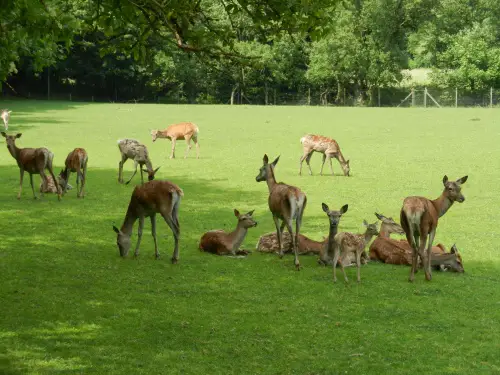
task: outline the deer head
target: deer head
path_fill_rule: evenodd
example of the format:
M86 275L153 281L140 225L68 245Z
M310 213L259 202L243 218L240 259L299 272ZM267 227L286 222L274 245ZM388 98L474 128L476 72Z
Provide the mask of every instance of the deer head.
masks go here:
M10 135L8 135L4 132L0 132L1 135L6 138L6 141L7 147L13 156L15 154L14 151L16 147L15 145L15 141L16 139L21 137L23 133L19 133L14 136Z
M444 195L452 202L456 201L460 203L464 202L465 198L461 192L461 185L467 181L468 177L469 176L465 176L455 181L449 181L446 175L443 178L443 184L445 188Z
M348 206L346 203L345 205L341 207L339 211L330 210L328 206L324 203L322 203L322 207L323 211L327 214L330 223L330 227L337 227L339 223L341 216L348 210Z
M131 245L131 241L130 236L126 234L121 231L115 226L113 224L113 229L117 234L117 244L120 254L120 256L125 257L126 257L130 249Z
M62 169L58 176L58 182L63 191L67 188L68 190L71 189L68 184L68 172L67 168L63 169Z
M263 166L260 168L259 173L256 178L256 182L266 181L268 177L269 176L273 175L273 170L277 163L278 163L280 156L277 157L273 162L269 164L268 162L269 160L267 154L265 154L263 158Z
M143 172L147 173L148 177L148 181L150 181L154 180L156 172L161 168L159 167L154 170L149 170L143 169Z
M392 233L400 234L401 235L405 234L405 233L402 227L393 220L392 217L385 217L385 216L381 214L375 213L376 217L381 221L382 221L381 231L386 232L388 236Z
M345 176L349 176L350 174L350 167L349 162L351 161L347 160L345 163L341 163L341 166L343 170L343 172Z
M379 232L377 226L378 222L376 222L372 224L367 224L369 223L365 220L363 220L363 224L366 228L366 233L364 234L368 235L375 236L379 234Z
M257 223L252 217L254 210L251 211L245 214L240 214L240 212L236 209L234 209L234 213L235 215L238 219L238 225L242 225L242 227L246 229L257 226Z
M462 257L461 256L455 244L453 244L452 249L451 247L450 253L455 255L455 257L453 258L445 264L445 268L450 270L454 272L463 273L465 272L463 265Z

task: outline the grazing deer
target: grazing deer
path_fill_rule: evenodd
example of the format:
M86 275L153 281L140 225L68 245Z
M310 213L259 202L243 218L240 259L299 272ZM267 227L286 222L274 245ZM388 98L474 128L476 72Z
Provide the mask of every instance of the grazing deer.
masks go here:
M366 246L370 241L372 237L378 235L377 223L369 224L364 219L363 223L366 228L365 234L354 234L347 232L338 233L334 238L337 245L334 249L333 265L337 265L340 256L340 266L344 276L345 282L349 282L345 272L343 264L343 258L349 253L355 253L356 257L357 275L357 281L360 282L360 276L361 256ZM335 282L337 281L336 274L336 267L333 266L333 277Z
M131 243L131 234L135 221L139 218L138 237L134 255L137 257L139 253L139 248L143 230L145 217L150 217L155 248L155 255L156 259L160 258L157 242L156 233L156 214L159 213L164 219L173 232L174 240L174 251L171 260L173 264L177 263L179 256L179 245L180 227L178 219L179 206L183 192L180 187L170 182L166 181L153 180L141 185L136 186L132 194L122 227L119 229L113 225L113 229L117 234L117 243L121 257L126 257L130 249Z
M63 180L59 177L58 185L56 188L56 183L55 185L54 181L50 175L48 176L47 177L47 184L45 187L43 181L40 182L40 187L39 189L40 193L58 193L62 194L62 190L61 186L63 185ZM73 189L72 184L71 186L68 182L66 185L67 190L69 190Z
M396 240L390 238L390 234L394 233L401 234L405 234L404 229L391 218L377 213L375 213L378 219L382 222L379 235L371 244L369 250L369 255L371 260L378 261L389 264L402 265L411 265L412 261L412 249L407 240ZM449 269L455 272L464 272L462 259L455 245L453 245L450 254L443 245L440 243L432 247L432 257L431 262L435 270Z
M410 274L409 281L413 282L419 255L424 266L426 280L430 281L432 279L431 268L431 261L432 245L435 235L439 217L445 214L456 200L460 203L464 202L465 198L461 192L461 185L467 181L468 176L465 176L455 181L449 181L446 174L443 179L444 190L438 199L432 200L422 197L414 196L405 198L400 214L400 219L401 225L412 248L412 266ZM427 252L424 257L424 251L427 243Z
M119 171L118 182L123 184L123 164L129 159L134 160L134 172L131 177L126 183L128 185L137 172L137 166L140 165L141 179L142 184L144 184L143 171L148 174L148 181L154 180L155 174L159 169L159 167L153 170L147 147L134 139L124 139L122 140L118 140L118 145L121 155L121 160L119 164ZM141 169L145 164L146 170Z
M63 189L63 196L66 192L69 179L71 172L76 172L77 174L76 180L77 192L77 198L84 197L84 190L86 179L88 156L86 150L82 148L76 148L71 152L69 153L65 161L65 169L62 170L59 175L60 179L60 183ZM79 185L81 179L81 190Z
M320 174L321 176L326 159L328 159L332 175L334 175L331 157L334 157L338 160L345 176L349 176L350 172L349 160L346 161L342 154L337 142L333 139L317 135L307 134L300 139L300 141L303 146L303 155L300 159L299 175L301 175L303 161L306 160L306 163L309 169L309 174L312 175L312 170L310 166L310 160L314 152L318 152L323 154L323 159Z
M54 175L52 166L54 154L46 148L18 148L15 143L16 139L21 137L23 133L19 133L14 136L8 135L4 132L1 132L1 135L6 138L7 147L12 157L16 160L20 170L20 187L17 199L21 198L22 187L24 172L27 171L30 176L30 182L34 198L37 199L34 188L33 181L33 174L39 174L42 179L42 183L47 187L47 176L45 173L45 169L47 169L56 185L58 187L58 183ZM61 200L61 195L58 191L58 200Z
M252 218L253 210L246 214L242 214L236 209L234 209L234 213L238 220L236 228L233 232L227 233L222 230L214 230L204 233L199 244L199 249L203 251L213 253L219 255L229 255L227 254L236 255L236 254L243 255L247 255L249 251L243 250L239 250L240 245L243 243L249 228L257 226L257 222Z
M300 264L298 256L298 237L303 215L307 201L306 195L301 190L296 187L282 183L277 183L274 174L274 169L279 160L279 156L270 164L266 153L263 159L263 165L260 169L259 173L256 178L256 182L266 181L269 189L268 205L273 217L276 228L279 245L279 255L281 259L284 255L283 250L282 231L286 225L291 237L295 256L294 263L297 270L300 270ZM293 221L294 219L296 224L295 237L292 228ZM279 219L282 222L280 227Z
M196 146L197 152L197 158L199 158L199 145L198 138L199 130L198 126L193 123L189 122L181 122L183 123L173 124L169 126L164 130L151 130L152 141L155 142L159 138L166 138L171 140L172 144L171 154L170 159L175 158L175 144L177 139L182 140L186 139L187 145L184 158L187 158L188 152L192 147L190 143L192 138Z
M5 109L2 109L0 113L1 113L0 116L2 119L4 124L5 130L8 130L8 124L10 119L10 115L12 111L9 111Z

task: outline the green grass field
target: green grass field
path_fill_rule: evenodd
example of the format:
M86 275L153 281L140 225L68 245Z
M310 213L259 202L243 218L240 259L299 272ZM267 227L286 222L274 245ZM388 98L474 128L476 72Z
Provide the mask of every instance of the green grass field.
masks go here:
M22 132L19 147L48 147L55 155L56 174L63 165L67 153L75 147L84 147L90 155L86 198L78 200L74 189L59 202L53 194L34 201L26 175L21 201L16 199L20 179L17 165L0 138L0 304L0 373L5 374L394 374L500 374L500 250L497 243L500 172L500 125L498 109L400 109L228 106L182 106L66 103L29 101L0 103L13 110L9 133ZM409 267L369 263L361 269L362 284L355 283L355 268L346 269L352 284L333 283L332 269L317 266L315 257L301 256L302 271L295 272L292 257L256 253L244 259L218 257L198 251L198 240L206 230L234 228L233 207L245 212L254 209L258 227L250 229L242 247L253 250L259 236L275 229L267 204L267 185L254 181L266 152L272 159L281 154L276 170L276 179L300 187L309 197L301 232L317 240L328 234L328 220L321 208L322 201L336 209L348 202L349 209L340 222L339 231L362 231L362 220L375 221L374 211L398 218L403 198L412 194L435 198L441 193L443 175L455 179L468 174L469 178L462 190L467 201L455 204L440 222L435 241L450 247L454 242L462 252L466 274L434 273L433 282L426 282L421 270L413 284L408 283ZM116 141L126 137L137 138L148 146L155 167L162 166L156 177L177 183L186 193L180 207L181 240L179 265L169 263L174 241L165 222L157 220L161 259L156 262L147 220L139 259L120 259L112 226L122 223L133 187L117 184L117 170L120 157ZM346 158L351 160L352 177L341 176L340 166L334 161L335 176L318 176L322 156L315 154L311 162L315 175L298 176L298 161L302 151L299 138L308 132L331 136L338 141ZM196 161L194 148L186 161L182 158L186 143L178 142L176 160L169 160L170 141L151 142L148 130L184 120L200 125L200 159ZM125 179L132 173L133 162L126 162Z

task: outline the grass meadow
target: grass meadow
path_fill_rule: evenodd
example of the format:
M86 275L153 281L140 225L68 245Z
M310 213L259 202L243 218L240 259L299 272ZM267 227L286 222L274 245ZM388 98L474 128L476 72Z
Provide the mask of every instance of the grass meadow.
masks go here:
M69 151L82 146L90 153L86 199L77 199L73 189L59 203L53 194L34 201L26 175L21 201L17 200L19 170L0 137L0 374L410 374L500 374L500 258L499 254L500 112L495 109L445 109L355 108L96 104L32 101L1 102L13 112L8 133L24 133L17 143L21 147L47 147L55 154L54 165L58 174ZM258 227L250 229L242 247L254 250L259 235L275 230L267 205L267 184L254 181L266 152L272 160L280 153L276 179L300 187L309 197L301 233L320 240L328 234L328 220L321 208L322 201L337 209L347 202L350 208L340 222L339 231L361 232L363 219L375 221L374 211L398 218L403 198L412 194L435 198L440 194L445 173L453 180L468 174L469 178L462 190L467 201L455 204L439 223L435 243L457 244L464 259L465 274L434 273L433 282L426 282L421 270L413 284L408 283L409 267L370 263L361 269L362 283L355 283L355 268L346 269L352 283L333 283L332 269L318 266L314 256L301 256L302 271L294 271L293 258L255 252L244 259L218 257L198 251L198 240L209 229L232 229L236 223L232 208L245 212L254 209ZM162 259L155 260L149 220L146 224L139 258L120 259L112 226L122 224L133 187L116 183L120 156L116 140L127 137L136 138L148 146L154 167L161 166L156 177L177 183L185 192L180 208L181 239L179 264L170 264L173 245L171 231L159 216L157 228ZM316 153L311 160L314 175L298 176L298 161L302 151L299 138L309 132L335 137L347 159L351 160L352 177L343 177L339 164L334 160L335 175L318 176L322 157ZM194 147L188 159L182 158L186 142L177 143L177 159L169 160L170 141L151 142L149 130L184 120L196 122L200 129L200 160L196 160ZM132 174L133 161L125 163L125 179ZM137 223L131 240L135 246ZM132 182L141 183L138 174Z

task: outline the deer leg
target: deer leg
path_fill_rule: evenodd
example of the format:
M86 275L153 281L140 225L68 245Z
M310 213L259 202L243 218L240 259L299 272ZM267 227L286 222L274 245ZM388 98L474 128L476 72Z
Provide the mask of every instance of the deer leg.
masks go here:
M80 192L82 199L84 196L84 189L86 181L87 164L86 161L83 167L82 178L82 183Z
M338 282L337 281L336 272L336 266L338 262L340 254L340 251L339 246L336 246L334 250L333 261L333 275L334 283Z
M306 163L308 167L309 171L309 175L312 175L312 170L310 164L310 162L313 152L311 152L307 155L306 159Z
M33 176L30 172L29 176L30 174L30 183L32 190L34 199L37 199L37 196L35 194L33 180ZM43 181L43 178L42 179Z
M432 260L432 245L435 235L435 228L429 233L428 240L426 256L426 262L424 263L426 278L428 281L432 280L431 262ZM425 246L425 241L424 244Z
M279 219L273 215L273 221L274 221L277 233L278 244L279 248L279 257L281 258L284 256L282 238L282 233L284 226L284 221L280 227L279 220Z
M172 142L171 153L170 159L176 158L175 157L175 150L176 138L172 138Z
M361 252L359 251L356 252L356 256L357 274L357 281L359 284L360 280L360 275L361 257Z
M333 177L334 175L334 174L332 162L332 157L330 156L328 157L330 169L332 174Z
M198 160L199 158L199 144L198 140L197 135L193 135L193 137L192 138L196 146L197 158Z
M134 257L138 257L139 253L139 249L142 237L144 225L144 220L145 222L144 216L140 216L139 218L138 231L138 237L134 254Z
M63 189L62 192L63 195L65 195L67 191L67 187L69 182L71 172L69 168L67 168L66 184ZM78 195L79 183L78 174L77 175L77 197Z
M294 263L297 270L300 270L300 264L298 256L298 238L294 235L292 227L292 220L291 218L287 220L284 221L286 225L288 231L290 235L290 237L292 241L292 246L294 253Z
M143 173L142 165L139 166L139 167L141 175L141 181L142 185L144 184L144 180Z
M191 143L190 145L191 139L191 137L185 137L185 138L187 145L184 158L186 159L188 155L189 150L191 149Z
M300 176L302 172L302 168L303 162L307 158L308 154L307 152L303 152L305 153L301 156L299 164L299 174Z
M78 185L77 188L77 197L83 197L83 189L85 182L85 178L82 172L80 171L78 171L77 178L77 180L79 176L80 180L80 191L78 194Z
M157 241L156 232L156 213L154 213L150 216L151 224L151 233L154 241L155 251L155 258L158 259L160 258Z
M123 166L126 161L128 158L124 155L122 153L122 159L119 163L119 168L118 181L119 183L123 183Z
M135 168L134 172L131 177L126 183L127 184L129 184L137 172L138 161L137 163L137 161L133 161L135 162ZM142 168L141 170L141 179L142 177ZM142 183L144 182L142 179Z
M320 172L320 175L322 175L323 169L325 162L326 158L326 154L323 154L322 157L322 164Z
M179 249L178 247L179 243L180 229L174 222L172 216L168 214L162 213L162 215L164 219L172 231L173 232L174 240L174 250L173 255L171 259L172 264L176 264L178 262L179 254Z
M20 187L19 192L17 198L18 199L22 198L21 197L22 188L24 173L24 169L20 168Z

